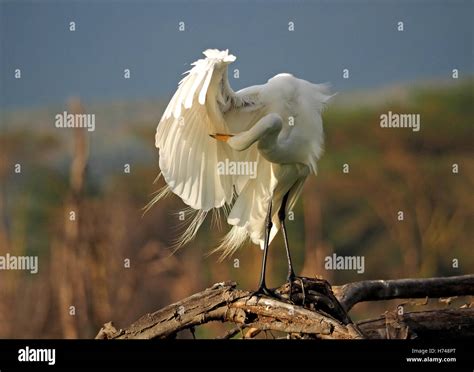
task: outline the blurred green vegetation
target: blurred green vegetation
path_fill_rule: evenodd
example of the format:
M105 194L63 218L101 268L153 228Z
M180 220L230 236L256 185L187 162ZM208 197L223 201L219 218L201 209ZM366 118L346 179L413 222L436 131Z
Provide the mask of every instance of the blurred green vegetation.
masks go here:
M143 314L198 291L215 282L233 279L245 288L256 288L262 252L250 244L231 259L218 264L216 257L205 258L205 253L214 247L227 229L225 222L221 229L207 221L192 244L171 257L169 246L177 233L178 217L175 213L185 205L175 196L161 202L144 216L142 209L162 183L152 184L159 171L153 135L160 115L149 115L163 103L150 102L120 124L120 130L114 131L110 126L88 135L90 140L90 156L86 172L85 187L80 201L79 246L71 258L65 258L69 248L64 232L70 222L65 217L70 200L69 167L72 158L71 133L60 133L35 127L35 113L21 114L23 125L15 125L15 112L7 115L9 122L0 133L0 198L0 254L39 254L41 271L35 276L19 272L0 272L0 337L93 337L103 322L112 320L123 327ZM310 179L288 225L290 242L297 269L307 275L322 275L336 285L355 280L456 275L474 272L473 237L473 199L474 163L473 159L474 81L469 78L456 84L411 88L404 99L388 96L376 105L357 102L351 105L331 104L323 115L326 137L326 151L319 163L318 176ZM324 270L324 257L334 252L340 255L364 255L366 272ZM270 248L269 284L276 287L285 280L286 264L282 240L278 236ZM389 112L421 114L421 130L380 128L380 115ZM377 314L384 310L380 304L360 304L353 310L356 318ZM62 299L66 290L72 305L85 304L72 320L50 321L63 318L68 309ZM77 268L59 272L60 259L77 261ZM208 330L200 330L199 336L212 337L221 328L212 325ZM404 211L404 221L397 221L397 211ZM124 163L130 163L131 173L124 173ZM453 163L459 164L459 173L452 173ZM15 164L21 164L21 174L14 173ZM130 259L131 268L124 268L124 259ZM454 258L459 259L459 268L452 268ZM343 173L343 164L349 164L349 173ZM99 111L104 118L108 112L105 108Z

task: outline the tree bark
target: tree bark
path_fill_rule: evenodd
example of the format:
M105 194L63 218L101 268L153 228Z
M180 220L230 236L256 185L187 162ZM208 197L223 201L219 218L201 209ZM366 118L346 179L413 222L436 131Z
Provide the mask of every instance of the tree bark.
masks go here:
M146 314L125 330L116 331L110 324L103 328L96 338L133 339L168 338L175 336L177 332L187 329L212 321L229 321L246 328L256 328L264 331L268 330L311 335L320 338L328 338L345 339L362 338L362 335L353 324L345 325L332 317L278 300L271 298L255 296L248 292L237 289L234 282L216 284L212 287L150 314Z
M415 312L411 312L399 315L395 312L390 312L376 319L365 320L357 323L360 330L365 334L367 338L376 339L419 338L428 339L432 338L437 339L466 339L474 337L474 308L466 308L464 309L446 309Z
M239 333L245 328L250 329L245 336L252 337L263 331L279 331L291 338L345 339L380 338L412 338L429 337L436 334L446 338L459 336L460 331L463 336L474 335L474 309L470 308L470 304L461 309L447 309L405 313L387 312L380 318L361 321L354 325L347 313L357 302L403 298L441 297L450 296L464 296L474 294L474 274L449 278L407 279L382 281L366 281L351 283L332 289L328 282L320 279L302 278L299 291L296 284L300 279L294 282L291 293L287 284L275 290L276 298L255 295L247 291L237 289L234 282L218 283L207 289L155 312L143 316L127 328L116 330L111 322L105 324L96 337L102 339L137 339L174 338L178 332L188 329L194 334L194 327L213 321L230 322L237 325L221 338L230 338ZM287 299L290 291L292 302Z
M344 309L348 312L356 303L367 301L374 301L396 299L431 297L433 298L474 295L474 275L463 275L465 276L442 277L423 279L376 280L355 282L337 287L333 287L333 291Z

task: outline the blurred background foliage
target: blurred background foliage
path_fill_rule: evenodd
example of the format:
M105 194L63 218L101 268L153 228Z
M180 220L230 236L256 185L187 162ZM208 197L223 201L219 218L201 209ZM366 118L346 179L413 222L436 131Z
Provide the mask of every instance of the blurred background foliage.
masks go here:
M185 207L175 196L161 202L144 215L142 210L163 181L152 184L158 172L158 155L154 145L154 132L166 101L100 103L82 102L84 112L96 114L96 131L54 129L54 114L68 109L69 105L2 112L2 126L0 134L0 255L39 255L39 272L0 271L0 338L91 338L105 321L113 320L118 327L125 326L147 312L151 312L220 281L236 280L242 288L254 289L257 283L262 251L250 244L230 259L219 264L216 256L205 257L229 227L224 223L221 229L207 221L193 243L172 255L169 246L178 233L180 222L177 213ZM473 159L474 79L461 79L455 83L414 84L387 90L339 94L324 113L326 151L319 163L318 176L310 178L288 224L291 247L298 272L308 276L320 275L335 284L366 279L384 279L457 275L474 272L473 237L473 203L474 163ZM281 236L270 246L269 286L278 286L285 280L286 264ZM365 272L324 270L324 257L332 254L365 256ZM421 130L380 128L380 115L389 112L421 114ZM387 309L387 304L358 304L352 312L354 318L375 316ZM211 337L221 330L219 324L200 331L200 336ZM397 211L404 211L404 221L397 221ZM69 220L69 211L76 211L76 221ZM15 164L21 164L21 173L14 173ZM459 268L452 268L454 258L459 259ZM124 164L130 164L130 173L124 173ZM458 164L459 172L453 174L453 164ZM343 173L344 164L349 164L349 173ZM79 177L79 184L74 186L73 177ZM75 161L83 167L71 167ZM70 315L74 305L75 315Z

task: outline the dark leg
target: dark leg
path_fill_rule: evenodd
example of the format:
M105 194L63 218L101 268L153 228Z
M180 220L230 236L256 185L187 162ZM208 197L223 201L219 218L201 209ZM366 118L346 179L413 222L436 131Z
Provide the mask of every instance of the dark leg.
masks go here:
M289 298L291 301L292 293L292 285L293 281L297 278L294 271L289 247L288 238L285 224L286 212L286 207L290 191L288 191L284 196L278 214L282 230L287 258L288 266L288 274L287 278L289 285ZM302 279L299 279L301 283L302 292L303 296L303 304L305 295L304 286Z
M278 216L281 224L285 247L287 257L288 267L288 275L287 279L290 281L294 279L295 275L292 263L287 234L286 229L285 223L286 213L286 206L289 194L289 190L284 196L282 202L280 209L279 208Z
M272 201L270 200L269 204L266 218L265 223L265 228L264 249L262 263L261 274L258 288L257 293L263 293L271 296L271 293L266 286L265 280L266 266L267 258L269 243L270 232L273 225L272 222Z

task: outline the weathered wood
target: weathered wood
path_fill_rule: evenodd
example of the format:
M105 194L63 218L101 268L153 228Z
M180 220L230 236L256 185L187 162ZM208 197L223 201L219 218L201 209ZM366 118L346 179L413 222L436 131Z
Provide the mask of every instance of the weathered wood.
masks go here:
M446 309L412 312L408 312L400 315L395 312L391 312L375 319L365 320L357 323L360 330L370 339L402 338L443 339L465 339L474 337L474 308L465 308L463 309Z
M428 297L433 298L474 295L474 275L463 275L465 276L442 277L423 279L374 280L354 282L340 286L334 286L333 291L339 301L347 312L357 303L367 301L376 301L393 299L420 298Z
M145 339L173 337L179 331L212 321L228 321L245 326L259 329L311 335L318 338L326 338L345 339L362 338L362 335L353 324L346 325L330 316L271 298L255 296L248 292L237 289L235 282L217 284L210 288L155 312L142 317L125 330L116 331L109 325L98 333L97 338L132 339Z
M387 312L381 317L352 324L347 312L355 304L362 301L383 300L399 298L444 297L474 295L474 275L443 278L366 281L347 284L343 286L331 288L330 284L322 279L300 278L295 280L292 287L287 284L273 291L278 298L256 295L236 288L236 282L218 283L205 290L150 314L145 315L125 329L117 331L110 322L106 324L95 338L116 339L144 339L176 337L178 332L188 329L193 331L196 326L213 321L230 322L238 326L227 333L223 338L230 338L247 328L244 337L253 337L261 331L279 331L298 338L345 339L374 338L416 338L436 336L445 338L458 337L460 332L467 337L474 335L474 310L467 304L464 309L433 310L407 313L400 315L395 312Z

